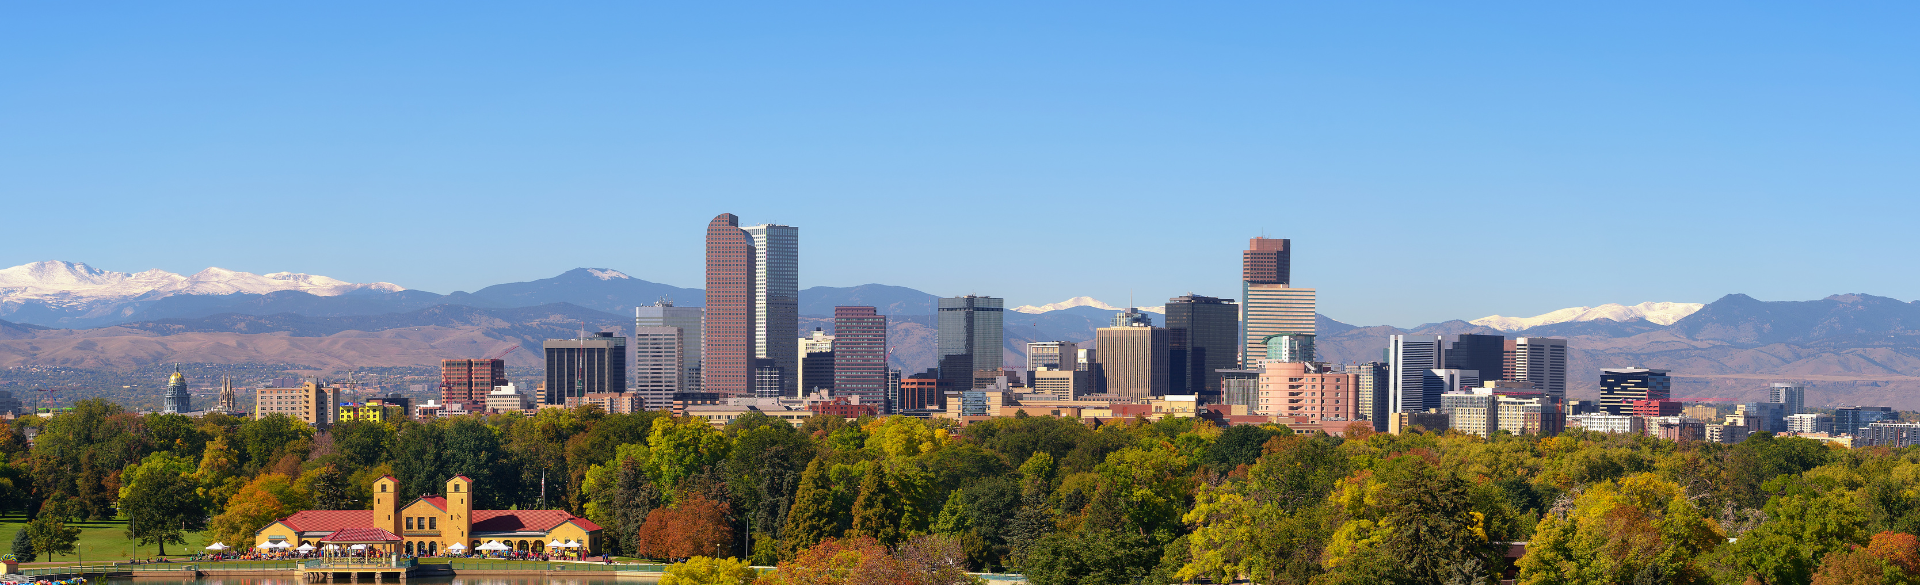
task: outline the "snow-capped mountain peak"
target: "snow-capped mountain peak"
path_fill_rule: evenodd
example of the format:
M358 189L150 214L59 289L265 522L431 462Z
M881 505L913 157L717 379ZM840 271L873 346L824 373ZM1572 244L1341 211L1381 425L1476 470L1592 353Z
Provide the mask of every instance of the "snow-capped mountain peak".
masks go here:
M213 267L188 276L155 269L134 273L106 271L81 263L61 261L42 261L0 270L0 304L17 304L24 301L40 301L55 305L75 305L106 301L120 301L138 298L150 300L180 294L203 295L221 295L237 293L262 294L287 290L301 291L321 296L334 296L360 290L395 292L406 289L391 283L352 283L324 276L285 272L262 275Z
M597 269L589 268L586 269L589 273L603 281L619 279L632 279L633 277L617 270L609 269Z
M1037 314L1078 307L1089 307L1103 310L1124 311L1126 307L1115 306L1098 300L1088 296L1077 296L1061 302L1036 306L1026 305L1011 309L1012 311L1030 314ZM1164 314L1164 307L1151 306L1147 307L1137 307L1139 311Z
M1495 315L1473 320L1470 323L1504 331L1512 331L1565 322L1576 322L1606 319L1621 322L1642 320L1661 325L1670 325L1706 306L1700 303L1656 302L1644 302L1629 306L1611 303L1595 307L1570 307L1531 317L1508 317Z

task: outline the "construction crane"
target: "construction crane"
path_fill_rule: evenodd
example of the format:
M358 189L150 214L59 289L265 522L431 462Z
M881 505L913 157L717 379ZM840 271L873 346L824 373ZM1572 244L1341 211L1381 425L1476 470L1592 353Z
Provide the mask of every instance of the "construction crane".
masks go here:
M483 359L491 360L496 359L500 359L520 349L520 345L516 344L512 344L502 348L487 356Z

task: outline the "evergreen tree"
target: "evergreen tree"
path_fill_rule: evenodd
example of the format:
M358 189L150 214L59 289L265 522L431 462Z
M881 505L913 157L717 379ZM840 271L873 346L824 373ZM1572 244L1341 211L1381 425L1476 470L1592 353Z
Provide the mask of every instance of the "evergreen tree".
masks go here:
M851 537L870 537L889 547L899 542L902 536L899 523L901 515L901 503L889 484L885 467L881 462L875 462L862 480L853 509L851 530L847 534Z
M807 467L803 473L794 497L794 503L787 516L781 539L785 558L791 558L801 551L809 549L822 541L839 537L843 531L838 522L838 511L834 509L832 487L828 479L828 465L825 457L816 457Z
M25 527L17 530L12 542L10 551L16 558L19 562L34 562L36 558L36 553L29 534Z
M316 509L325 510L340 510L353 508L349 500L347 478L335 465L329 465L317 471L310 488Z

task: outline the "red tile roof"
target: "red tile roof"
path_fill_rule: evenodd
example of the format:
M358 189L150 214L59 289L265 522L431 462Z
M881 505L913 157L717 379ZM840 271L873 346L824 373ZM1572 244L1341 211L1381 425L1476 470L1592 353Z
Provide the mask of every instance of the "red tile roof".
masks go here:
M357 528L347 528L336 532L320 540L320 542L339 543L381 543L402 542L404 538L382 529L361 527Z
M280 521L296 531L305 532L331 532L349 528L367 527L373 524L373 510L311 510L296 513Z
M418 499L425 501L441 510L443 512L447 510L446 500L444 497L436 496L423 496Z
M570 520L583 529L589 531L602 529L598 525L561 510L477 510L472 513L473 522L472 530L476 532L507 532L548 531Z

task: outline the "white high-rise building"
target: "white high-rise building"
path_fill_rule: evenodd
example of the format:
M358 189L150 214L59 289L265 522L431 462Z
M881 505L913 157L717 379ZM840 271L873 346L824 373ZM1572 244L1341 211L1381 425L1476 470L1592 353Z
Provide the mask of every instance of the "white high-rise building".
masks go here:
M798 231L797 227L774 224L764 224L743 228L752 239L756 254L754 292L755 358L768 359L782 372L781 391L774 396L795 396L799 375L799 360L797 341L799 336L798 261Z
M1568 353L1567 342L1563 339L1532 337L1523 337L1513 340L1513 381L1533 382L1535 388L1541 391L1558 403L1564 403L1567 389L1567 373ZM1481 372L1482 379L1497 379L1499 375Z
M652 327L673 327L681 330L679 347L681 361L679 372L681 376L675 387L675 392L700 392L702 376L704 308L695 307L675 307L671 300L664 298L652 305L636 307L635 330Z
M1309 288L1293 288L1286 284L1244 284L1243 288L1246 299L1242 306L1244 339L1243 338L1242 367L1252 367L1268 356L1264 340L1270 336L1283 333L1316 334L1316 290Z
M1057 341L1045 341L1043 342L1028 342L1027 347L1027 371L1032 372L1044 367L1060 370L1078 370L1078 344L1073 342Z
M1426 389L1426 378L1432 370L1444 368L1445 340L1440 336L1412 335L1394 335L1390 337L1387 355L1389 368L1388 407L1392 413L1419 413L1431 408L1440 408L1440 393L1433 393L1430 397Z
M634 341L630 346L633 353L634 375L633 391L639 394L645 410L658 410L671 408L673 394L682 391L682 385L688 378L697 379L684 369L684 358L686 329L666 326L635 327Z

